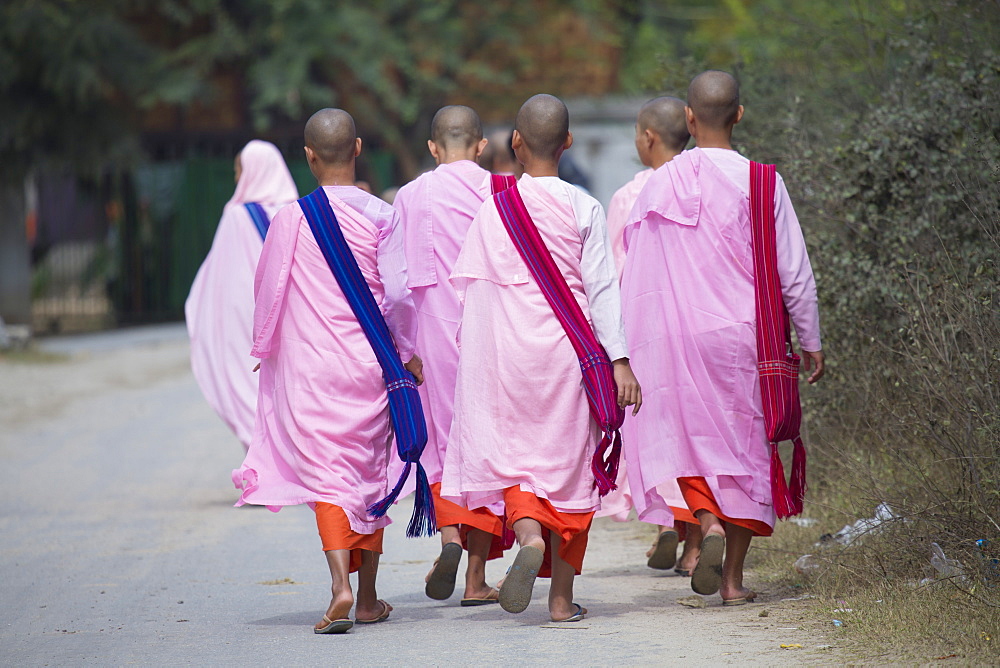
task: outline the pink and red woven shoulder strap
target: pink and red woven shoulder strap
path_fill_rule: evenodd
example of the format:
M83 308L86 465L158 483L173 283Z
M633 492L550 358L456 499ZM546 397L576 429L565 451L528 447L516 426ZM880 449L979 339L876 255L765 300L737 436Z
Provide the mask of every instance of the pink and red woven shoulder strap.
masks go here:
M513 184L494 195L494 201L506 230L512 241L563 328L578 357L591 415L602 431L602 439L594 454L591 466L600 497L615 489L621 450L620 428L626 414L617 401L617 387L614 380L612 363L598 339L529 214L517 186ZM494 176L494 187L499 183Z
M775 512L781 519L801 512L805 488L805 449L800 437L801 411L798 389L799 358L792 350L789 316L783 298L778 270L774 204L776 177L775 166L750 162L750 210L755 278L756 330L759 378L766 431L771 451L771 486ZM792 440L794 444L791 490L787 484L777 444L785 440Z

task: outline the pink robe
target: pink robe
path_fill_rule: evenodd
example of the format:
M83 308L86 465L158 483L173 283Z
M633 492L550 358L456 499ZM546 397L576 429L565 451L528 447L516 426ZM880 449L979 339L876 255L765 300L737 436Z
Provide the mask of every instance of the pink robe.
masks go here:
M243 466L232 474L235 483L244 491L236 505L249 503L274 507L323 501L343 508L355 532L369 534L390 523L388 518L372 519L365 508L388 492L387 467L391 444L391 427L384 379L374 352L325 260L297 202L282 209L272 223L257 270L253 355L262 359L255 435ZM353 186L325 188L344 234L405 361L412 357L415 334L415 310L405 285L406 271L397 214L389 205Z
M251 371L256 362L248 353L252 340L254 272L264 243L243 203L259 202L270 219L282 206L298 198L297 189L279 151L271 143L255 140L248 143L240 155L242 173L233 196L225 207L210 250L196 276L185 304L185 317L191 343L191 360L192 372L206 400L247 449L253 433L258 388L258 377Z
M600 505L589 464L601 436L590 415L578 359L564 331L507 234L492 198L484 203L472 225L451 277L465 306L459 336L460 352L454 414L444 468L441 496L471 509L503 501L503 489L514 486L549 501L557 511L576 513L595 511ZM591 317L581 269L583 245L571 201L555 197L526 174L519 180L520 193L534 222L584 313ZM600 233L606 242L602 212Z
M452 420L459 353L456 338L463 308L449 279L472 221L483 202L490 194L490 174L472 161L460 161L441 165L399 189L394 201L404 233L409 285L417 311L418 325L416 347L425 367L425 382L419 389L428 431L428 441L421 460L431 484L441 482L446 445ZM404 491L413 491L411 482Z
M633 206L639 194L654 170L648 168L636 173L632 180L624 185L615 192L610 201L607 212L607 225L616 267L620 278L623 271L625 258L624 239L624 231Z
M694 149L681 154L654 172L638 199L625 232L626 260L622 284L623 306L633 368L643 388L644 405L638 417L627 421L623 433L630 486L640 519L661 524L673 522L667 505L685 505L682 498L666 498L656 486L683 476L704 476L724 514L736 518L759 520L773 527L774 519L769 480L769 455L764 426L756 364L754 277L749 221L749 162L735 151ZM784 298L804 350L820 350L818 311L815 284L798 221L779 176L775 196L778 263Z

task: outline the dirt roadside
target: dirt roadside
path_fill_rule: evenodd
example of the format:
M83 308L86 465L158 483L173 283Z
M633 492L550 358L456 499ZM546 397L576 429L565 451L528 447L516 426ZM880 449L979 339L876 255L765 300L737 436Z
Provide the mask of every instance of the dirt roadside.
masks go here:
M834 631L810 620L810 602L764 591L756 603L736 608L722 608L719 597L706 597L707 607L696 610L676 603L692 595L688 579L646 568L644 553L656 529L645 525L598 519L591 534L584 574L578 580L575 593L592 614L580 624L556 626L548 623L543 609L547 584L540 582L528 612L513 617L498 610L460 609L454 601L445 605L423 598L421 581L438 549L434 539L411 541L402 536L408 509L402 504L387 535L379 590L397 606L396 624L380 625L381 638L369 646L380 653L367 662L362 654L343 657L347 663L449 664L475 662L490 665L505 663L600 665L626 662L633 665L661 665L681 662L691 665L823 665L844 663ZM188 368L188 346L182 327L169 326L152 337L139 331L111 342L97 337L80 345L70 340L44 342L41 350L61 357L39 362L0 361L0 436L0 462L17 467L19 459L7 455L23 447L20 434L36 434L63 420L91 420L78 428L102 436L104 413L81 408L92 404L126 405L130 396L146 393L155 405L157 388L164 387L189 432L214 440L225 431L202 406ZM311 636L302 631L313 610L323 599L322 569L307 576L314 584L310 603L260 619L221 618L209 609L202 620L189 608L187 633L209 637L230 631L240 649L228 648L223 663L266 658L277 641L284 649L274 660L290 665L307 665L312 661ZM256 536L278 525L254 511L233 511L216 501L220 523L239 524L241 533ZM209 551L219 530L202 508L203 530L188 518L177 518L186 543ZM132 659L207 660L204 648L186 639L148 656L133 648ZM293 535L310 547L314 530L306 513L281 512L282 523L295 522ZM19 656L46 656L25 638L38 631L19 616L10 629L25 643ZM245 558L247 573L227 572L227 579L263 580ZM303 576L290 567L272 572L275 579L302 582ZM304 589L269 587L292 596L269 597L265 603L288 602ZM498 580L510 559L490 563L489 578ZM286 635L260 637L262 624L277 624ZM222 471L213 499L233 494L222 485L229 471ZM43 595L26 591L24 602L43 609L47 603L30 598ZM355 636L358 651L369 642L361 632ZM310 568L322 565L311 551L306 558ZM94 651L95 661L119 655ZM231 456L224 461L203 464L223 469ZM14 561L0 561L3 570L14 568ZM146 560L160 559L159 552L150 552ZM142 507L133 510L140 522ZM752 572L747 583L755 585Z

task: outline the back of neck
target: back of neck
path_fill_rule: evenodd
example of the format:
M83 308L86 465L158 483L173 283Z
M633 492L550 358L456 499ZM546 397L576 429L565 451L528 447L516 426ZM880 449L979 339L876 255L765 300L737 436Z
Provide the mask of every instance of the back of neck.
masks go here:
M524 172L532 177L546 177L553 176L558 177L558 161L544 160L529 160L525 166Z
M355 166L352 160L351 164L341 165L326 165L318 169L314 169L313 173L319 186L353 186L355 182Z

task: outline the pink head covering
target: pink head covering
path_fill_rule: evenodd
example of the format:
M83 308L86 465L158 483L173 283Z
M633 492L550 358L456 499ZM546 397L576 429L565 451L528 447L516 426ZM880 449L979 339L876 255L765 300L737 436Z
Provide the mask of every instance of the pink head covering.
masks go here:
M241 168L241 174L234 193L225 207L254 202L273 205L283 205L299 198L297 188L279 150L272 143L260 140L251 140L243 149L239 155Z

